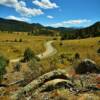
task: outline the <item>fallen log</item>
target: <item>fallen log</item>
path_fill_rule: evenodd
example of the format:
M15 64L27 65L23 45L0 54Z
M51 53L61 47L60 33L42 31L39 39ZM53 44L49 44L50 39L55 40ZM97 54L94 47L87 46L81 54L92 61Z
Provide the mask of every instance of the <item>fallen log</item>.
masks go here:
M65 79L70 80L70 79L66 74L66 70L57 69L59 70L55 70L51 72L45 74L34 80L30 83L24 87L23 88L12 95L11 96L11 100L18 100L22 95L27 93L31 91L33 91L41 86L46 82L54 79Z
M71 84L73 83L69 80L61 79L54 79L56 80L52 80L45 83L40 87L34 91L33 92L32 94L33 96L40 93L41 92L47 92L55 90L55 89L64 88L66 89L67 87L69 89L75 87Z

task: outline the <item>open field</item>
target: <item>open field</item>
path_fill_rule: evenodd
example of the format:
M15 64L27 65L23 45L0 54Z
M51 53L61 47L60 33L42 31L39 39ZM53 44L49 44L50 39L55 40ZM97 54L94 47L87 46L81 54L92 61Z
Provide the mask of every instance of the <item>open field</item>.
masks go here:
M86 58L94 60L99 66L100 64L100 56L97 52L97 51L100 47L100 37L95 37L97 38L89 38L85 39L71 40L57 41L55 41L54 45L58 51L59 56L61 54L67 55L65 56L72 58L70 57L74 57L77 52L79 54L81 59L85 59Z
M50 47L54 48L57 52L53 55L37 61L32 60L28 62L11 63L10 62L6 68L7 71L5 75L4 76L5 78L1 81L5 84L11 84L14 82L21 80L25 80L24 86L29 83L33 80L42 75L48 72L52 71L56 69L65 69L66 71L66 73L73 75L73 73L72 69L75 63L74 62L74 61L77 62L75 58L75 54L78 53L80 57L80 59L84 59L88 58L91 59L96 62L96 63L100 68L100 56L97 52L97 51L100 47L100 37L90 38L85 39L69 40L60 40L59 37L41 36L35 36L27 35L27 33L23 33L17 34L19 33L12 34L4 33L0 33L0 53L2 53L6 57L10 59L15 59L23 56L24 50L29 47L30 48L33 50L36 55L38 54L42 54L44 51L45 53L46 47L43 45L49 41L53 41L53 44L49 44ZM21 87L17 84L10 86L8 88L4 88L6 89L0 91L1 94L3 93L7 94L15 92L17 90L21 89ZM68 91L67 89L65 93L65 89L60 89L62 90L58 90L60 94L60 95L64 95L64 98L66 95L70 96L67 98L71 98L72 97L69 91L69 94L67 94ZM20 71L16 71L15 66L17 66L18 63L20 67ZM3 97L1 96L0 99L4 100L5 100L6 97L7 96L9 97L9 95L7 95ZM98 94L93 95L93 97L95 97L99 98ZM79 96L78 96L78 98L82 96L83 94ZM76 99L77 97L77 96L73 95ZM6 99L6 100L10 100L8 99ZM20 40L21 38L21 42ZM47 51L49 51L48 49ZM83 97L85 97L84 95ZM99 100L98 98L97 100Z
M81 59L83 59L88 58L94 60L99 66L100 64L100 56L97 52L97 51L100 47L100 37L97 37L95 38L80 39L74 40L63 40L63 41L59 39L55 40L54 41L53 45L54 47L57 51L56 55L53 56L53 57L46 59L45 59L41 61L42 63L45 62L48 66L48 60L52 60L53 59L57 65L58 66L60 65L59 61L58 61L60 57L62 55L66 56L65 57L63 66L64 64L64 66L68 66L70 65L69 60L68 62L66 58L69 58L70 59L74 57L77 52L79 54ZM56 37L44 36L35 36L27 35L27 33L18 33L12 34L4 33L0 33L0 52L4 54L7 58L11 59L15 59L19 57L22 57L23 55L24 50L29 47L30 48L34 51L36 55L41 53L45 51L45 49L44 44L48 41L52 40ZM20 39L22 40L20 43ZM56 38L58 38L57 36ZM57 63L58 62L58 65Z
M45 49L43 45L45 41L47 41L52 39L52 37L40 36L31 36L26 34L28 33L17 34L19 33L12 34L4 33L0 33L0 52L4 54L4 55L10 59L14 59L22 56L25 49L29 47L30 48L37 54L38 54L44 51ZM20 41L21 39L21 43Z

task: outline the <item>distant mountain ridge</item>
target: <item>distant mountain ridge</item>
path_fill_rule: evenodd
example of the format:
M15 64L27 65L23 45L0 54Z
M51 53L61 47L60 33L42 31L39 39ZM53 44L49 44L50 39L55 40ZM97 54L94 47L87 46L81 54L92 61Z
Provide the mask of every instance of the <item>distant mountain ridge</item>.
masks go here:
M17 32L15 31L20 32L29 32L33 30L34 30L35 27L40 28L44 27L42 25L33 23L34 24L30 24L26 22L14 20L6 19L0 18L0 30L3 31L10 31Z
M80 34L80 32L82 36L83 34L83 37L86 36L84 37L88 36L86 37L90 36L93 37L100 36L100 22L96 22L96 23L88 27L81 29L79 29L77 33Z
M60 27L56 28L52 27L46 27L38 23L33 23L31 24L23 21L19 21L15 20L7 19L0 18L0 31L16 32L28 32L34 35L59 35L66 38L66 39L70 39L73 38L71 39L78 38L84 38L92 36L94 37L96 36L100 36L100 22L96 22L96 23L88 27L84 28L76 29L78 28L72 28Z
M46 27L38 23L32 23L32 24L22 21L15 20L7 19L0 18L0 30L3 31L16 31L14 32L18 31L23 32L28 32L32 31L36 28L41 28L49 30L54 30L58 31L56 30L61 31L65 31L76 30L73 28L59 27L58 28L50 27L51 26Z

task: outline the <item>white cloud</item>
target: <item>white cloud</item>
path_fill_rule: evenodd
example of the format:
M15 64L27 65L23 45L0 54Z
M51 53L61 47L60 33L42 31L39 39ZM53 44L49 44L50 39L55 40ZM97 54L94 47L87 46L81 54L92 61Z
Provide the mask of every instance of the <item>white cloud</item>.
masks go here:
M48 14L47 18L51 19L55 18L53 16L49 15Z
M14 9L22 15L25 16L35 16L43 14L42 10L41 9L31 8L26 7L26 3L24 1L12 0L0 0L0 4L6 6L14 8Z
M65 24L79 24L89 22L91 20L83 19L79 19L77 20L72 20L62 22Z
M23 6L26 6L26 3L23 1L18 2Z
M34 4L40 7L45 9L49 9L58 8L58 5L55 3L53 3L49 0L44 0L38 1L40 0L34 0L33 3Z
M7 16L6 19L9 19L21 21L29 21L31 20L25 17L18 17L14 16L10 15L12 16Z
M16 6L15 5L19 2L17 0L0 0L0 4L10 7Z
M85 19L79 19L75 20L69 20L56 23L50 25L50 26L57 27L63 27L64 26L69 27L74 25L78 25L91 22L91 20Z

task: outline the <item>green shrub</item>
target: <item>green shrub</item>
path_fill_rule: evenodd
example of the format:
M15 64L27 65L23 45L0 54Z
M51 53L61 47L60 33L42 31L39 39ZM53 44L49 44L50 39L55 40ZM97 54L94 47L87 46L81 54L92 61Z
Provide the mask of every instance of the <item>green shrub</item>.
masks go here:
M35 55L33 51L29 48L27 48L24 53L24 61L30 61L34 56L35 58Z
M0 84L3 78L3 76L6 72L6 67L8 63L8 60L2 55L0 55Z

